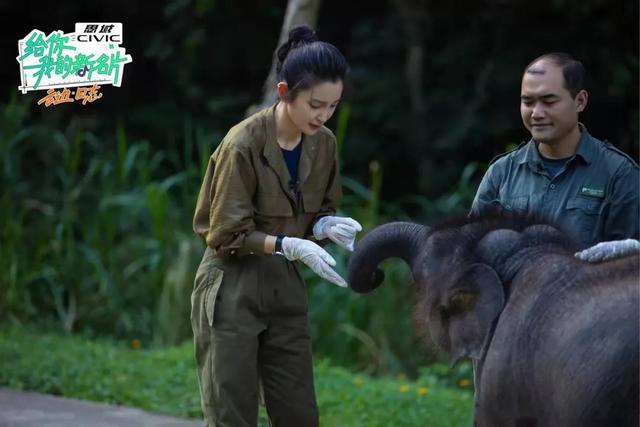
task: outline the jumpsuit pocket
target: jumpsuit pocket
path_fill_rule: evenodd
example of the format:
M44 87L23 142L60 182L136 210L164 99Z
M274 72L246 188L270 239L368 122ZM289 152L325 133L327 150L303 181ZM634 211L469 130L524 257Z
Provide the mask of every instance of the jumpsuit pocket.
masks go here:
M302 195L303 199L304 211L307 213L317 213L320 209L324 196L324 191L321 189L314 191L303 191Z
M206 326L213 327L216 302L223 279L224 275L224 270L208 263L200 266L196 275L194 287L191 297L192 312L191 313L191 319L194 330L200 330Z
M288 217L293 216L293 210L290 201L285 195L275 194L259 194L256 201L256 214L259 215L269 217Z
M207 318L208 325L212 328L214 321L215 307L219 291L224 275L224 271L216 267L212 266L208 277L209 284L204 292L204 302L205 314Z

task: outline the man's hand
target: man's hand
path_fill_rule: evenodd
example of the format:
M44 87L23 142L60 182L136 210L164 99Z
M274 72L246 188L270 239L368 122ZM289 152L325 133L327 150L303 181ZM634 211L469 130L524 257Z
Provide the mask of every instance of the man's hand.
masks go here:
M284 237L282 241L282 251L285 257L290 261L299 260L311 268L317 275L330 282L342 287L347 287L346 281L331 268L337 264L331 255L318 245L308 240L291 237Z
M633 239L627 239L625 240L621 240L602 242L575 254L575 257L583 261L592 262L599 262L625 256L634 253L640 253L640 241Z
M327 238L342 247L350 251L354 250L355 237L357 233L362 230L362 226L355 220L347 217L326 216L319 219L316 223L313 228L314 237L319 240Z

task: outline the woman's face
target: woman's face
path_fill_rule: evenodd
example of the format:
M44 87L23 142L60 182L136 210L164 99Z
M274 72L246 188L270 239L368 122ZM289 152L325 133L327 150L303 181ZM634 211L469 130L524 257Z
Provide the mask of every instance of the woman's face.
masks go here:
M330 119L334 112L342 96L343 85L342 81L333 82L328 81L314 84L310 89L300 90L293 101L285 101L286 110L291 120L301 132L307 135L312 135L316 133L324 123Z

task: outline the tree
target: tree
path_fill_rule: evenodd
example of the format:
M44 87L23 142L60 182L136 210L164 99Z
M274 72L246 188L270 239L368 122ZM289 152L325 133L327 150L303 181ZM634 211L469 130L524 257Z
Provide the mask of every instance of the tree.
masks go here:
M277 47L287 41L290 30L296 26L305 24L312 28L316 27L318 13L320 6L320 0L289 0L286 11ZM274 51L271 68L263 87L263 96L261 102L253 105L248 108L245 115L249 116L254 113L271 105L276 101L276 82L277 46Z

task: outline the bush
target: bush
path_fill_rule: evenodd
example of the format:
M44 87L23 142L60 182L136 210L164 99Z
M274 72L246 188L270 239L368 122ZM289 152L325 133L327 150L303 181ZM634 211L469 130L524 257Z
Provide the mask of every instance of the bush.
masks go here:
M134 139L124 130L129 123L124 119L106 120L93 127L76 118L67 122L55 114L37 122L30 114L28 96L19 102L15 97L0 109L0 158L3 162L0 174L0 270L8 273L0 276L0 319L14 324L43 322L65 331L128 340L139 339L145 347L177 344L191 337L189 318L191 285L205 245L190 231L193 209L209 154L221 136L184 114L184 134L171 148L159 149L147 139ZM434 360L430 351L420 345L411 328L412 291L407 267L393 261L387 265L387 286L366 297L332 286L304 268L309 286L313 345L316 353L336 363L378 374L404 372L415 377L418 367ZM380 200L383 173L376 162L371 163L370 186L344 176L345 195L340 214L357 218L367 231L380 223L393 219L407 219L404 207L429 217L463 209L473 194L469 181L473 168L464 175L452 194L431 201L418 195L395 207ZM336 133L339 147L343 146L351 107L345 101L338 112ZM338 273L345 274L349 253L328 245L338 262Z

